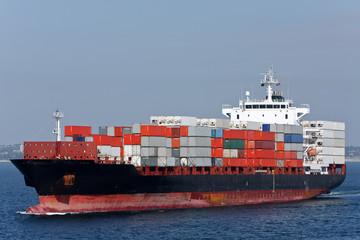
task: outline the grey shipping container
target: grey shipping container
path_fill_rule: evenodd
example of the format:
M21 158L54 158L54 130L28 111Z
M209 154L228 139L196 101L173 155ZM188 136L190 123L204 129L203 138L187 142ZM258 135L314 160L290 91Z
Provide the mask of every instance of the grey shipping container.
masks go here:
M158 162L158 158L156 157L148 157L150 158L143 157L145 158L141 158L141 166L149 166L153 167L157 166Z
M167 141L166 137L162 137L146 136L142 136L141 139L141 146L158 147L166 147L167 143Z
M211 148L201 147L180 147L180 156L183 157L211 157Z
M180 149L178 148L173 148L172 151L172 157L174 157L179 158L180 156Z
M132 133L135 134L140 134L141 132L141 124L139 123L133 123L132 126Z
M158 156L158 148L156 147L141 147L141 156L146 157L154 157Z
M211 137L180 137L180 146L183 147L189 146L190 147L211 147Z
M211 128L207 127L190 127L192 126L188 127L188 135L189 137L198 136L207 137L211 137Z

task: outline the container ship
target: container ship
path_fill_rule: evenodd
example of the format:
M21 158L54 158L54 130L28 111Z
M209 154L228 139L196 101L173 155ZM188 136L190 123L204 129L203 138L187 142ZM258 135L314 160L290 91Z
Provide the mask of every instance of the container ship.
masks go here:
M266 89L266 97L261 100L250 99L250 93L246 91L246 99L239 101L239 107L222 106L223 119L203 119L185 116L151 116L148 124L134 123L130 126L113 126L99 127L99 132L95 134L90 126L64 126L64 141L61 140L60 120L65 116L57 110L53 115L57 122L57 128L53 131L56 135L56 142L24 142L24 158L10 160L24 176L26 185L35 188L39 198L39 204L28 208L26 212L30 214L54 214L171 209L214 207L292 201L308 199L329 192L340 185L346 177L345 150L345 123L320 120L305 121L301 119L310 113L310 106L306 104L294 108L292 100L285 99L281 93L273 89L280 85L271 67L260 82Z

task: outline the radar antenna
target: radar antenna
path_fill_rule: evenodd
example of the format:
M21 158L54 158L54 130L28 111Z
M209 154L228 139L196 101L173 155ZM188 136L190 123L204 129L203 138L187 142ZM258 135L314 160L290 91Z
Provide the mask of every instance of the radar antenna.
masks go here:
M64 113L60 112L59 112L58 108L53 114L53 118L55 118L57 122L57 126L56 129L53 130L53 133L57 136L57 140L55 141L61 141L61 135L60 122L60 118L61 120L64 116Z
M273 94L272 86L274 85L279 86L280 84L274 76L275 72L273 71L273 67L274 66L270 67L268 71L264 74L264 78L261 82L261 86L266 86L267 88L267 102L272 102L272 92Z

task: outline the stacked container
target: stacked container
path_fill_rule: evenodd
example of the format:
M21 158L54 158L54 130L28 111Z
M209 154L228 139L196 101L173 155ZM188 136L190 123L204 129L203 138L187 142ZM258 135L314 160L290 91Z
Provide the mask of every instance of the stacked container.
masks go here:
M211 128L207 127L201 127L185 126L181 127L180 136L180 151L181 165L192 166L211 166Z
M315 161L310 161L309 164L314 163L319 164L326 167L330 164L345 164L345 123L340 122L320 121L303 121L303 125L306 136L304 143L311 148L311 147L315 147L316 151Z

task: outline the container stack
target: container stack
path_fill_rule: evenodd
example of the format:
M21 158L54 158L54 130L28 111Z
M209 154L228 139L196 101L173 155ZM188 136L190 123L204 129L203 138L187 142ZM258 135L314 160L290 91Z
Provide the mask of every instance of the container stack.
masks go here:
M345 123L341 122L319 121L303 121L304 131L306 135L305 144L311 148L313 146L316 150L316 154L315 163L326 166L330 164L345 164Z
M124 155L123 140L124 134L130 133L131 128L127 127L118 126L114 127L108 126L103 126L99 127L99 134L91 134L91 127L87 126L65 126L65 141L84 142L96 142L97 144L98 156L102 159L106 158L111 161L120 160Z
M211 128L207 127L195 127L191 126L187 127L185 126L181 128L180 137L180 151L181 165L192 166L211 166Z

